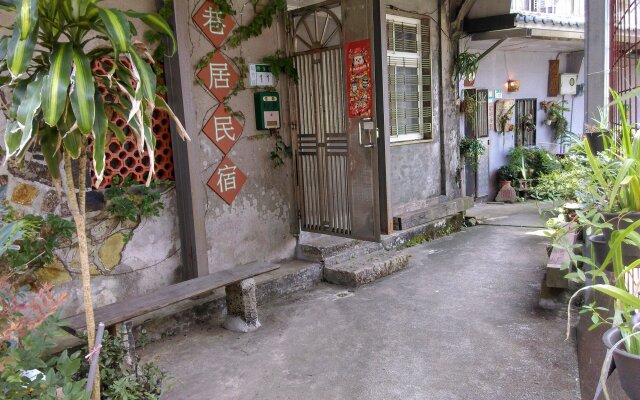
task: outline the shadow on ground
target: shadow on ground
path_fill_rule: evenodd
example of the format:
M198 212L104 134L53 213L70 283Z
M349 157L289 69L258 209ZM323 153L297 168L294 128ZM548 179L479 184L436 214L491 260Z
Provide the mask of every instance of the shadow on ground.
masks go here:
M254 333L238 334L221 329L217 320L182 335L151 344L145 351L146 359L158 362L173 377L171 390L165 399L394 399L477 400L488 399L574 400L579 398L574 343L565 340L565 314L537 309L537 301L546 258L547 239L531 228L480 225L442 239L404 250L411 257L409 269L354 291L324 283L309 291L277 300L260 308L262 328ZM534 221L538 212L529 205L519 205L504 222ZM489 208L484 214L497 215L505 212Z

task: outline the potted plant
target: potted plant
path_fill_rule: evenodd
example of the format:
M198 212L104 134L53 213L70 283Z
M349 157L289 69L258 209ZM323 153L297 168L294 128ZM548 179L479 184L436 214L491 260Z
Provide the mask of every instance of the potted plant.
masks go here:
M517 178L517 172L511 167L512 166L508 164L500 167L497 171L497 180L499 184L499 188L506 186L511 186L513 181Z
M580 150L588 162L588 182L583 189L585 197L588 201L588 208L586 212L577 211L581 227L597 234L590 236L592 246L591 257L585 257L575 254L575 249L568 249L573 263L578 268L578 261L583 262L583 268L567 274L567 278L595 282L577 291L571 298L570 305L579 293L591 289L604 295L606 302L602 299L583 307L582 313L592 313L593 328L606 323L612 326L602 337L607 349L607 356L603 365L600 383L607 397L606 380L613 367L617 369L622 387L631 399L640 399L640 315L640 293L630 277L640 268L640 157L636 150L640 144L640 139L627 122L624 106L619 95L612 91L612 95L622 119L621 127L614 132L602 128L603 151L595 153L585 138Z
M123 12L113 8L100 7L96 1L0 0L0 9L14 14L11 35L0 37L0 79L4 99L8 99L8 107L2 107L6 120L5 143L6 155L20 160L29 150L38 149L42 154L54 184L59 191L64 181L66 198L74 221L77 237L89 350L94 352L95 328L92 302L86 228L86 188L89 150L96 179L102 180L105 164L105 149L112 134L123 142L127 135L134 135L141 154L147 152L150 165L149 183L154 174L155 138L151 130L151 117L155 108L165 109L174 120L179 133L188 141L188 135L162 97L157 95L157 79L152 68L154 61L144 43L134 39L136 31L129 19L139 19L151 29L170 38L175 51L175 41L172 30L162 16L153 13ZM112 69L105 74L91 70L93 64L108 59ZM125 131L109 122L116 113L129 123ZM93 399L100 399L99 383L97 378L94 384ZM61 169L67 178L61 180ZM71 164L76 159L77 169Z
M603 365L599 385L605 393L605 397L609 399L606 387L606 380L614 368L618 370L618 374L622 388L631 399L640 399L640 334L640 297L640 293L630 294L631 283L628 278L632 272L640 266L640 258L629 264L624 264L622 256L622 246L624 241L630 240L640 247L640 239L633 233L640 225L640 221L636 221L624 230L613 232L607 256L599 267L595 259L583 259L586 265L593 267L590 271L579 271L568 274L567 278L586 280L588 274L593 281L600 281L605 283L587 285L574 293L569 303L569 325L571 316L571 304L578 294L589 289L597 291L610 298L613 305L613 311L599 304L593 303L583 307L582 313L592 313L592 329L603 324L608 324L613 326L604 333L602 340L607 348L607 353ZM612 267L610 272L606 272L606 268L610 263Z
M453 75L454 81L458 82L464 80L465 82L465 86L472 86L476 76L481 55L476 53L471 53L465 50L456 57L454 62Z
M612 95L617 105L623 122L621 128L615 132L603 128L601 136L604 146L604 150L596 154L592 149L588 140L584 139L582 148L591 168L591 176L593 183L588 189L592 200L592 210L586 219L593 227L602 232L606 241L610 242L614 231L624 230L640 219L640 155L636 150L640 144L640 137L633 134L633 129L626 121L626 113L618 94L612 91ZM622 256L627 264L640 258L640 247L633 245L627 240L622 246ZM635 231L640 233L640 227Z
M459 146L460 154L465 160L469 160L472 168L475 172L477 170L479 163L479 158L484 154L485 148L479 140L475 138L468 138L464 137L461 141Z

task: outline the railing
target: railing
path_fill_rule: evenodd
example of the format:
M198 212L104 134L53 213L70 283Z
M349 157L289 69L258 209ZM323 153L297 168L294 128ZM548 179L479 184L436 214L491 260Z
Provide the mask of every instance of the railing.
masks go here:
M555 17L580 21L584 21L584 4L586 0L512 0L511 11L512 13L516 13L551 17Z
M621 129L625 118L628 124L638 133L640 122L640 101L637 95L634 95L640 87L640 73L638 67L640 48L640 31L639 26L640 0L610 0L610 41L609 45L610 53L610 86L623 96L624 117L616 106L610 107L609 120L611 127L614 131ZM630 292L640 297L640 268L636 268L627 274L625 281Z

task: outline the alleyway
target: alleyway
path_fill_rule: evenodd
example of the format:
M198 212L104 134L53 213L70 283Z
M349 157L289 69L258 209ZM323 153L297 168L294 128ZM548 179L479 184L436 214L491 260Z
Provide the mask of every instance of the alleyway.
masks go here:
M377 399L492 400L496 399L571 400L579 398L574 343L564 340L565 313L543 311L536 307L546 257L545 248L548 241L538 230L544 225L534 204L510 206L486 205L472 212L488 217L485 225L468 228L449 237L403 250L412 256L408 269L352 292L324 283L314 289L260 307L263 327L253 334L237 334L223 330L216 321L177 337L168 338L145 349L146 358L160 363L173 378L167 399Z

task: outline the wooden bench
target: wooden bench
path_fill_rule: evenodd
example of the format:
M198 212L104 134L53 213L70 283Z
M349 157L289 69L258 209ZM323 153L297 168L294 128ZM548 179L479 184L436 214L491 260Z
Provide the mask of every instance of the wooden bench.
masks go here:
M245 332L257 329L260 325L257 312L254 277L278 269L279 266L272 264L249 264L222 271L215 272L209 275L197 278L160 288L148 294L130 297L124 300L94 309L96 323L103 322L108 327L113 327L137 317L174 304L184 300L199 296L225 286L228 317L223 326L228 329ZM85 314L81 313L64 319L65 324L64 329L75 335L79 332L86 330Z

